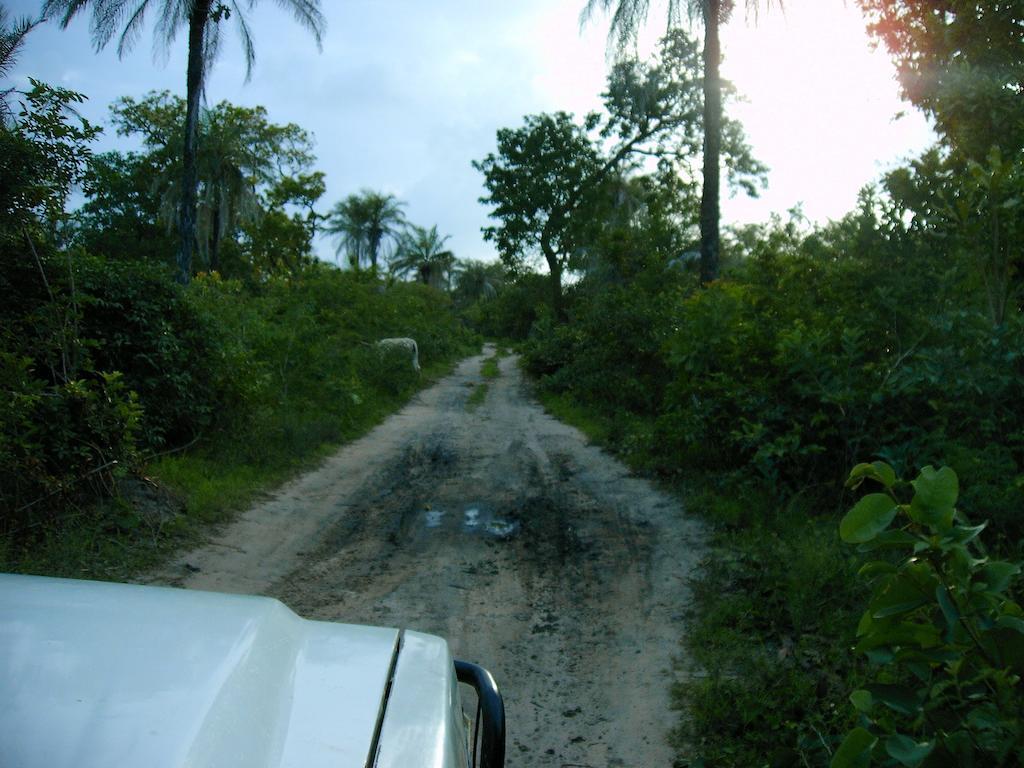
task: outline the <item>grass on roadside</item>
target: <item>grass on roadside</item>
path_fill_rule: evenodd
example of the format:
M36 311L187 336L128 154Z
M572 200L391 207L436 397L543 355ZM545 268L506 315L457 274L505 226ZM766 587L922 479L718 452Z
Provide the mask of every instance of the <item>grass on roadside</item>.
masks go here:
M838 541L836 522L831 515L817 515L811 501L795 495L786 500L755 485L738 486L724 478L689 483L688 507L711 523L710 551L699 578L692 583L696 619L684 640L689 661L684 680L673 689L673 701L681 716L674 738L679 766L788 765L827 766L841 734L850 726L852 717L847 697L862 674L850 649L864 597L854 574L856 567Z
M583 406L570 397L540 390L535 393L545 410L554 417L578 429L586 435L588 439L598 445L607 446L612 427L610 420Z
M711 539L700 577L692 583L694 619L684 640L688 661L672 694L679 718L673 737L679 768L722 766L827 766L840 736L852 725L847 696L859 683L864 670L850 650L865 597L862 585L853 577L857 566L839 543L836 515L821 511L811 496L774 492L755 481L741 481L736 475L672 476L676 492L687 497L687 509L710 523ZM540 391L536 393L548 413L582 431L593 442L614 452L632 469L643 472L657 466L647 449L635 447L633 437L646 429L641 420L602 413L566 395Z
M265 435L256 441L250 433L241 438L222 431L188 451L154 459L141 469L142 481L125 479L126 486L149 485L154 489L149 499L139 499L137 494L122 494L76 511L52 527L41 526L39 532L20 551L0 551L6 570L55 576L124 581L159 565L181 548L199 543L210 525L226 523L264 494L303 471L311 469L345 443L362 436L402 406L417 392L453 370L455 361L441 361L425 368L421 377L401 391L364 398L359 409L344 416L284 406L269 418Z

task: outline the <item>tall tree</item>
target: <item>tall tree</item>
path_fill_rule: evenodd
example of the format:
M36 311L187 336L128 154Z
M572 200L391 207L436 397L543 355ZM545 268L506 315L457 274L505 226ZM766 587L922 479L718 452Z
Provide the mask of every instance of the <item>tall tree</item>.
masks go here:
M505 283L506 271L504 265L499 262L484 262L473 260L471 261L460 261L454 266L453 271L455 275L455 289L454 294L457 301L463 304L468 304L478 301L494 299Z
M452 269L455 264L455 256L445 245L450 236L440 236L435 225L429 229L413 225L401 236L391 268L393 273L400 275L414 274L416 280L440 290L449 286Z
M983 286L992 323L999 327L1010 313L1024 308L1024 220L1021 215L1024 184L1024 4L1020 0L858 0L868 22L868 31L887 48L896 66L904 98L933 118L942 151L927 153L903 171L896 171L887 178L888 192L911 212L918 223L953 246L953 253L970 265L975 279Z
M247 64L246 79L250 77L255 58L252 34L242 8L252 9L256 0L241 3L237 0L79 0L44 0L43 18L60 16L60 26L65 29L76 14L91 5L92 9L91 32L96 49L104 48L116 35L118 55L122 56L132 48L143 28L147 12L156 6L159 14L155 30L157 45L170 46L182 26L188 28L188 51L186 81L187 105L183 141L182 198L178 213L179 234L181 239L178 257L178 280L187 284L191 275L193 254L195 250L199 177L197 155L200 115L200 103L205 77L212 66L220 46L222 25L233 16L242 42ZM296 20L311 31L320 47L325 23L319 0L277 0L278 4L291 11Z
M239 265L238 236L242 226L252 228L258 219L273 211L281 225L297 207L305 209L306 225L313 226L310 197L322 195L322 181L310 170L314 161L311 136L296 124L271 124L263 107L248 108L222 102L202 110L197 168L197 243L199 268L223 272L221 245L229 246L232 263L225 266L229 272ZM163 237L158 244L152 237L140 248L138 235L160 224L171 234L183 194L180 171L185 101L165 91L149 93L141 99L121 98L111 106L111 119L119 134L141 139L143 151L124 156L101 155L86 186L87 201L79 218L82 239L106 247L123 232L137 231L136 236L121 236L120 248L152 253L154 245L165 246ZM303 239L296 234L292 244L299 244Z
M346 252L350 263L354 268L359 268L365 260L375 272L380 259L387 256L385 248L389 243L397 245L406 223L403 211L404 204L392 195L364 189L359 194L353 194L338 202L328 214L324 231L338 239L337 253Z
M498 130L498 150L473 165L484 174L488 197L480 200L495 207L490 216L500 223L484 229L484 238L495 243L503 262L515 269L523 259L538 254L546 261L550 275L552 308L557 317L563 316L561 281L565 270L577 267L583 247L592 236L598 209L607 209L605 185L614 184L643 160L655 157L663 170L693 177L692 159L698 155L701 143L701 100L697 45L678 29L663 38L657 58L650 64L631 59L619 62L610 74L604 99L605 115L592 113L580 125L567 113L528 116L522 128ZM728 121L724 149L731 180L754 192L756 181L763 176L763 167L750 158L740 125Z
M720 27L729 20L736 4L734 0L667 0L667 25L669 29L677 27L685 20L699 20L704 28L703 71L703 181L700 212L701 250L701 282L706 283L718 277L720 266L720 174L722 139L722 96ZM584 23L599 9L606 12L613 9L608 44L620 54L630 48L647 19L651 0L588 0L580 18ZM760 6L759 0L746 0L747 9L756 14ZM781 8L782 0L775 0ZM769 6L773 0L765 0Z
M1008 157L1024 149L1024 124L1022 102L1024 89L1024 4L1017 0L996 2L989 0L857 0L868 22L868 32L888 50L896 66L903 97L934 119L937 130L949 146L971 159L983 163L993 146Z

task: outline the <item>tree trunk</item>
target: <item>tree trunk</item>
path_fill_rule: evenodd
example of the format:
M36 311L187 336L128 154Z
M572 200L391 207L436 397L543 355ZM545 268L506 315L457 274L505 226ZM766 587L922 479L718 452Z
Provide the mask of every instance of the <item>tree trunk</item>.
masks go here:
M720 239L719 234L721 122L722 118L720 68L721 58L719 28L721 0L706 0L705 9L704 79L703 83L704 99L704 147L703 184L700 215L701 246L700 279L702 286L718 278Z
M542 242L542 251L549 267L550 276L551 298L551 305L556 321L560 322L565 319L565 312L563 298L561 281L562 275L562 266L556 254L548 244Z
M178 282L187 285L191 276L192 262L196 241L197 195L198 179L197 156L198 125L200 102L203 88L204 50L205 29L210 12L210 0L195 0L189 19L189 39L187 73L187 105L183 157L183 181L182 198L179 210L179 228L180 242L178 258Z
M214 210L211 225L211 232L209 246L209 270L211 273L216 272L220 272L219 247L221 220L219 204Z

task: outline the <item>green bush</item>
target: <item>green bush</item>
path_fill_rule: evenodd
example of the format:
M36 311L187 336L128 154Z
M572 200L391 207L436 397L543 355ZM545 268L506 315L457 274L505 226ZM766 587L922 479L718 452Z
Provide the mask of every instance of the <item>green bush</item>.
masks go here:
M15 240L0 244L0 294L12 299L0 306L0 375L3 397L0 420L0 532L30 534L68 513L71 505L111 491L114 473L134 465L143 411L138 399L120 372L97 367L92 355L97 343L82 333L80 300L84 295L70 289L72 271L43 243L18 249Z
M1020 765L1024 760L1024 693L1020 684L1024 668L1024 609L1012 598L1021 570L1019 564L988 557L978 538L986 524L975 525L956 509L960 485L953 469L925 466L913 481L901 482L889 464L877 462L855 466L848 481L853 488L869 480L879 485L881 491L864 495L844 517L839 528L842 540L877 558L862 565L859 575L872 582L873 594L857 628L858 642L854 650L865 655L872 665L872 681L849 695L859 715L859 725L849 732L831 762L833 768L871 765L922 767Z
M478 333L486 337L520 340L526 339L534 323L548 311L550 302L550 285L548 276L525 272L504 285L494 298L480 300L468 306L462 313L468 324Z
M80 312L79 333L88 340L87 350L95 369L121 372L126 386L137 394L143 409L141 438L143 447L152 450L177 446L189 441L211 424L218 405L218 395L210 376L216 354L214 347L217 331L200 317L180 286L175 283L168 268L136 262L115 261L80 255L74 258L74 287Z
M242 461L274 464L307 454L325 443L334 443L359 431L409 396L421 382L406 356L379 352L372 343L384 337L409 336L417 341L421 363L427 371L467 351L476 340L455 318L445 295L426 286L409 283L384 284L368 276L316 265L298 278L272 278L254 289L209 275L195 279L188 294L204 323L212 328L217 362L207 374L222 404L206 449L230 453Z
M859 680L857 664L845 651L853 641L854 605L863 591L853 578L854 569L836 541L832 516L814 514L815 502L802 496L782 505L774 495L747 481L743 486L725 481L693 490L687 506L714 524L712 550L692 588L700 620L691 626L684 640L687 650L686 677L672 692L681 715L675 738L682 766L764 766L825 765L838 740L835 735L853 722L844 705L851 680Z

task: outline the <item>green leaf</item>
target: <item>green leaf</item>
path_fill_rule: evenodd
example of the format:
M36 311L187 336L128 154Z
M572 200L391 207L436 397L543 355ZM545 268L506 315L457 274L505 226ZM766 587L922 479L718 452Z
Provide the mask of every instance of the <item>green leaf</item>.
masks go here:
M947 627L950 632L957 626L960 620L960 613L951 598L946 588L941 584L935 587L935 593L936 599L945 618L947 623Z
M1024 634L1024 620L1016 617L1008 616L999 616L995 624L999 627L1011 629L1019 633Z
M900 714L915 715L920 711L920 704L916 692L911 688L904 686L892 684L873 684L866 687L872 695L874 700L884 704Z
M931 600L932 586L925 592L919 583L908 574L903 574L892 579L886 587L877 594L871 602L869 608L873 617L877 619L904 613L923 605Z
M868 494L859 501L844 517L840 524L840 533L842 540L848 543L864 543L870 541L886 529L895 517L897 512L897 507L892 498L885 494Z
M877 738L864 728L857 727L848 733L832 758L829 768L862 768L869 764L871 750L877 742Z
M873 705L873 698L870 692L866 690L860 689L850 693L849 699L853 705L859 712L866 713L870 711Z
M935 746L934 742L926 742L918 743L911 738L900 734L895 734L886 738L885 745L886 752L901 764L910 768L915 768L931 753Z
M858 572L858 576L867 578L871 578L878 575L895 573L897 569L895 565L889 562L883 561L871 561L863 565Z
M943 541L948 541L963 544L967 543L977 537L987 526L988 522L986 521L976 526L954 526Z
M847 487L856 488L866 479L872 479L877 481L887 488L892 488L896 481L896 474L890 465L880 461L869 463L862 463L855 466L851 472L846 483Z
M939 637L937 629L932 625L913 622L899 621L895 623L876 624L871 631L864 636L854 649L858 652L867 652L867 650L883 646L898 646L902 648L909 648L928 649L938 644Z
M861 545L857 551L868 551L879 548L896 549L901 549L918 543L921 539L913 534L903 530L896 529L884 531L868 544Z
M880 647L864 651L865 655L872 664L883 666L891 663L896 656L889 647Z
M915 522L945 531L951 528L955 514L955 508L951 506L943 507L931 507L924 503L916 494L909 507L909 515Z
M994 561L986 564L981 570L981 581L987 584L990 591L998 593L1005 591L1010 584L1014 577L1020 573L1020 566L1014 563L998 561Z
M943 510L954 507L958 497L959 488L957 474L950 467L943 467L937 470L930 466L926 466L921 471L917 479L912 482L915 492L914 501L923 507L935 510Z

